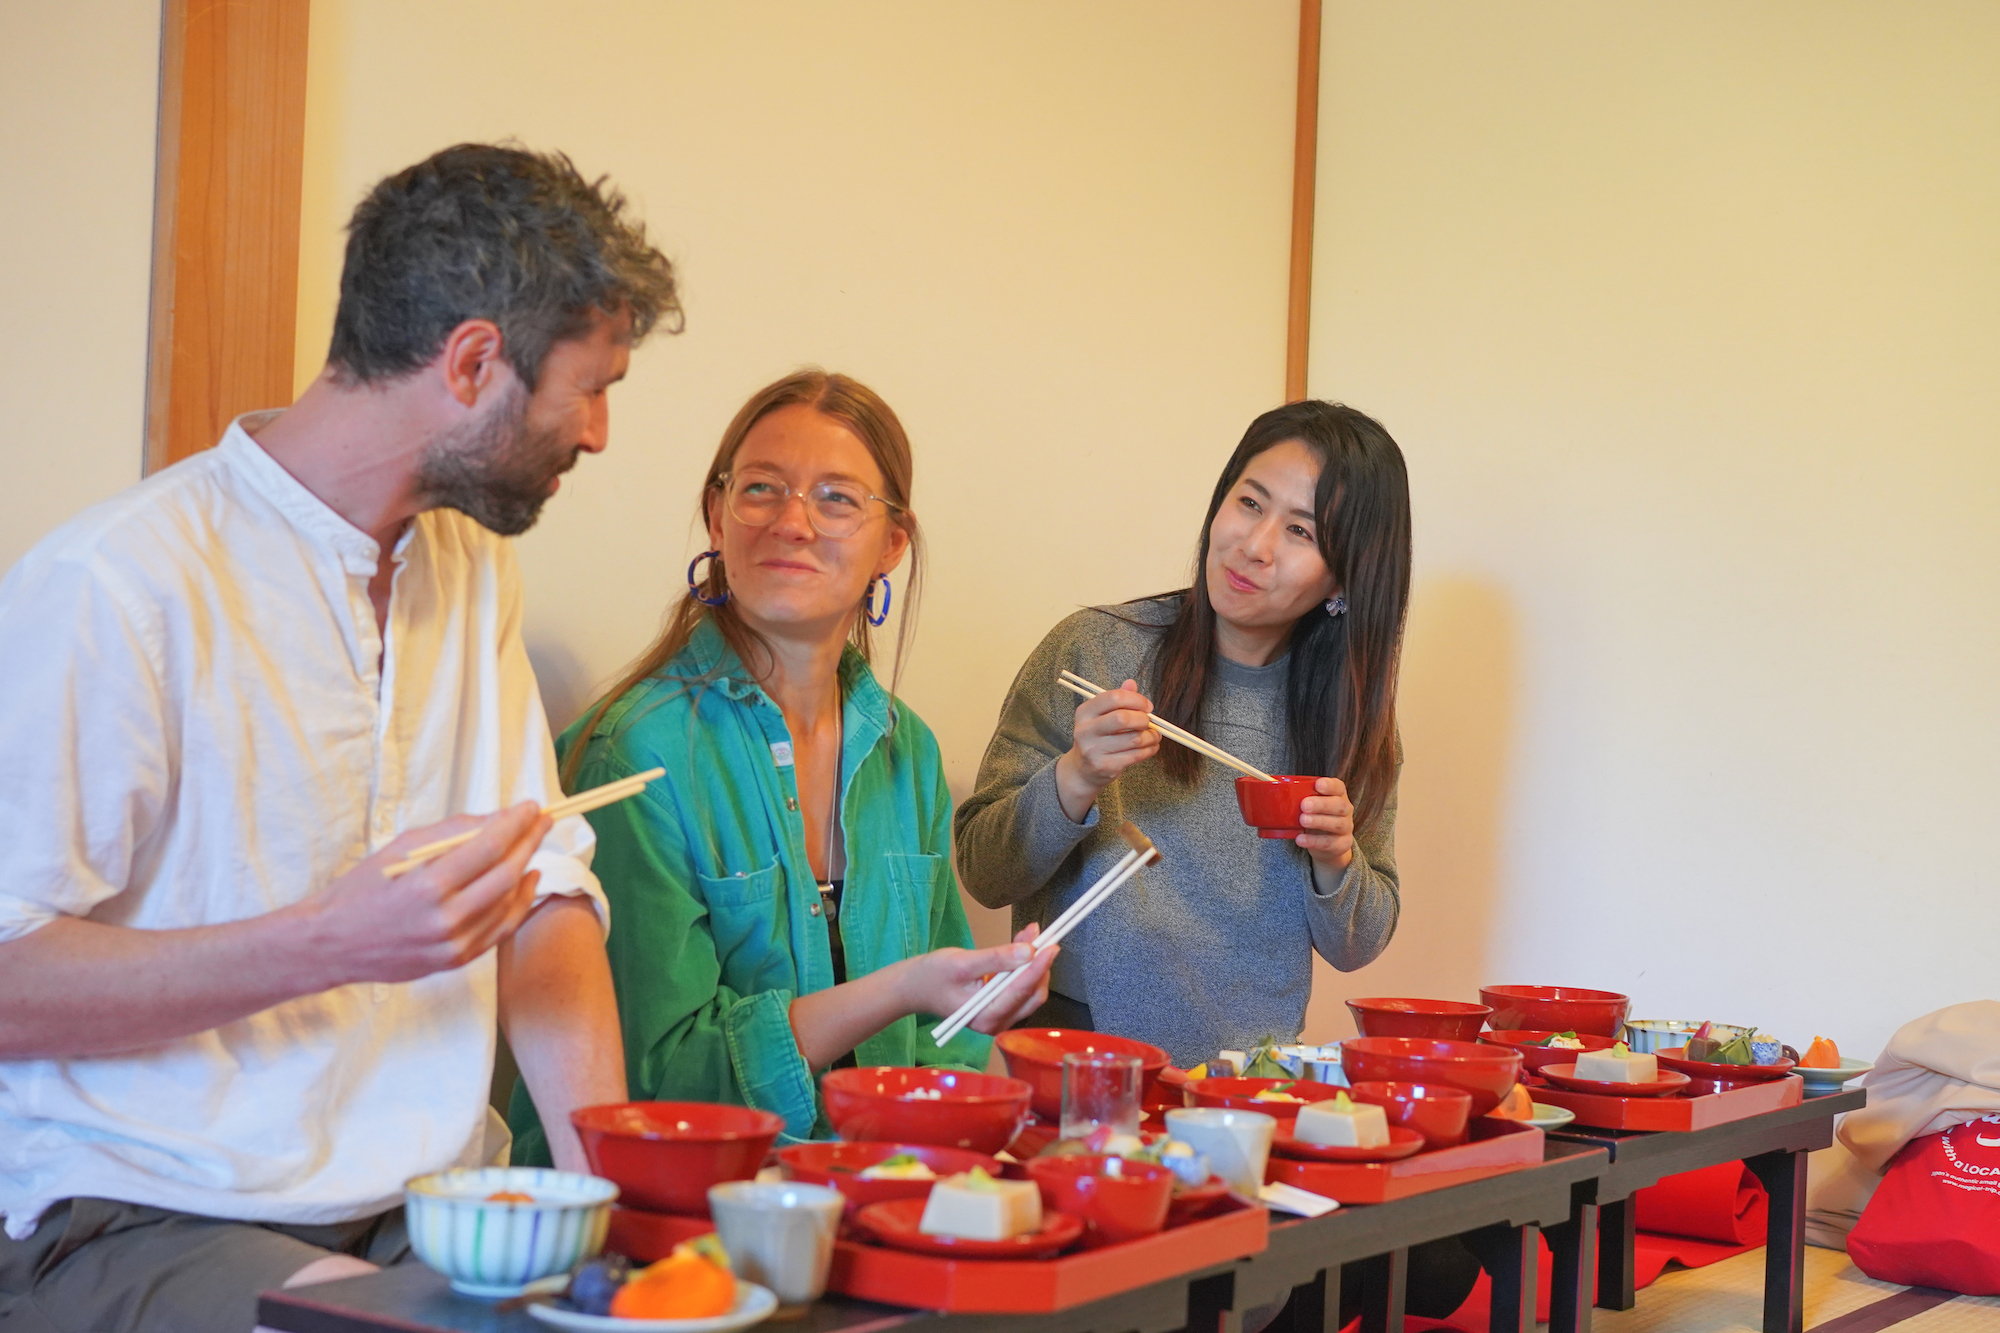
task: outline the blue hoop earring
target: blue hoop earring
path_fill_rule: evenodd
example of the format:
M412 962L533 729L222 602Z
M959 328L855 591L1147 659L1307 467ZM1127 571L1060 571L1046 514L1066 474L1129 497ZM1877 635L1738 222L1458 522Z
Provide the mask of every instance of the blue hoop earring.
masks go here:
M1329 616L1337 617L1345 613L1347 609L1347 605L1344 595L1337 595L1325 602L1325 610Z
M864 601L864 611L871 626L879 627L885 623L888 617L892 596L892 588L886 575L878 575L869 583ZM882 608L879 615L874 612L874 586L879 580L884 592Z
M706 605L713 607L725 604L729 599L730 595L726 588L720 597L711 598L703 595L695 576L695 571L704 559L714 559L719 566L720 550L709 550L696 556L688 568L687 580L690 596Z

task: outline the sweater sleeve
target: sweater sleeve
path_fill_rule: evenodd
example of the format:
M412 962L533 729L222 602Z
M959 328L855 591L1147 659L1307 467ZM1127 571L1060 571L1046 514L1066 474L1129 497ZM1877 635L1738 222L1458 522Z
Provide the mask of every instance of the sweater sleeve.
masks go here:
M989 909L1016 905L1045 886L1076 847L1096 828L1099 816L1095 804L1081 823L1071 821L1060 805L1055 778L1056 761L1071 748L1076 697L1056 684L1060 670L1072 666L1075 615L1055 628L1027 659L1005 698L995 732L982 759L975 790L958 811L954 827L959 874L969 895Z
M1322 892L1309 857L1306 891L1308 924L1314 949L1339 971L1352 972L1370 963L1384 951L1393 936L1400 914L1400 892L1394 840L1398 790L1393 788L1375 825L1357 837L1352 861L1331 891ZM1398 787L1402 754L1400 737L1397 742Z

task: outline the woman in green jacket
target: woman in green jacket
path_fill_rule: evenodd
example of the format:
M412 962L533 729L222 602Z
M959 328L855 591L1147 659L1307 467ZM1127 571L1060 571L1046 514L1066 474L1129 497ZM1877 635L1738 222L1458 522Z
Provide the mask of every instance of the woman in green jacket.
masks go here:
M922 1030L973 994L983 976L1030 961L1032 926L1007 946L974 951L950 860L952 809L935 739L926 725L877 681L869 664L870 630L888 618L888 576L907 555L919 566L909 443L894 412L871 390L843 376L807 370L756 393L726 430L702 491L710 550L689 568L689 590L657 643L559 742L566 786L577 791L658 766L668 773L638 796L589 815L598 840L594 863L611 905L609 951L623 1029L628 1087L633 1098L719 1101L761 1107L785 1116L787 1139L827 1137L816 1075L838 1063L986 1068L991 1036L1045 1001L1052 950L1044 951L970 1029L939 1049ZM515 1097L516 1161L547 1154L530 1101ZM897 659L900 665L916 602L914 573L903 593Z

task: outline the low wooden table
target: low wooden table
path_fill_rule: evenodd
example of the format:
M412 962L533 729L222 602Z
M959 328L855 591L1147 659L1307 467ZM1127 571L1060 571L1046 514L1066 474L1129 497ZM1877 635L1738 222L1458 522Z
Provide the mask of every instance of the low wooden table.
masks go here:
M1597 1219L1597 1306L1624 1311L1636 1305L1635 1278L1636 1213L1631 1195L1667 1176L1742 1159L1769 1192L1764 1333L1803 1333L1802 1291L1807 1153L1832 1144L1833 1116L1865 1106L1866 1090L1856 1089L1807 1096L1799 1105L1700 1130L1655 1132L1602 1130L1573 1126L1550 1133L1551 1140L1601 1148L1610 1156L1609 1168L1595 1184L1594 1209ZM1577 1328L1588 1333L1587 1309Z
M1588 1244L1576 1210L1595 1198L1596 1182L1610 1166L1606 1152L1592 1145L1551 1142L1543 1164L1385 1204L1346 1206L1321 1218L1276 1223L1266 1252L1055 1313L1043 1315L940 1314L827 1296L798 1320L777 1326L789 1333L877 1333L921 1323L937 1333L1168 1333L1181 1329L1237 1333L1245 1311L1289 1299L1287 1328L1316 1333L1337 1328L1342 1264L1368 1260L1363 1299L1365 1327L1372 1333L1396 1333L1402 1328L1408 1249L1418 1243L1466 1233L1493 1277L1493 1333L1529 1333L1535 1323L1538 1235L1545 1230L1558 1259L1552 1333L1567 1333L1588 1312ZM547 1327L521 1311L497 1313L492 1303L453 1294L442 1276L416 1263L375 1274L295 1290L266 1292L260 1301L260 1323L286 1333L545 1333Z

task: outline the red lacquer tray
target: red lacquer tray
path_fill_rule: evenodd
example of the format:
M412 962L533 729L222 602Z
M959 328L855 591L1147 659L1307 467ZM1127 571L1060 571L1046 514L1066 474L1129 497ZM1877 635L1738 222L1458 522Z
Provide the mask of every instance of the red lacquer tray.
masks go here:
M1039 1261L969 1260L930 1257L843 1238L836 1246L827 1288L843 1295L897 1305L966 1313L1050 1313L1261 1252L1268 1242L1268 1213L1232 1200L1224 1211L1144 1239Z
M676 1244L715 1231L713 1220L653 1212L613 1205L604 1247L606 1251L624 1255L638 1262L651 1263L666 1257Z
M1291 1185L1348 1204L1380 1203L1445 1188L1539 1164L1545 1159L1542 1130L1517 1122L1474 1117L1471 1141L1454 1147L1423 1152L1397 1161L1366 1163L1327 1163L1288 1159L1273 1155L1267 1168L1266 1180Z
M1741 1083L1694 1078L1681 1094L1666 1097L1634 1098L1572 1092L1535 1082L1529 1085L1535 1101L1568 1109L1576 1115L1576 1126L1626 1130L1688 1130L1701 1129L1800 1104L1803 1094L1803 1080L1795 1075L1761 1082Z

